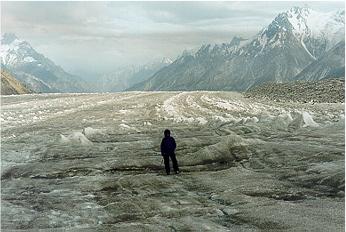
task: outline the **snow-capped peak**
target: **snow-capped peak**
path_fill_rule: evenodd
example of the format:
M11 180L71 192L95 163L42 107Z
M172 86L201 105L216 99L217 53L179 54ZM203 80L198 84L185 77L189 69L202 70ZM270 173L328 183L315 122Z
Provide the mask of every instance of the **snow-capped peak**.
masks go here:
M251 43L255 48L252 54L256 55L266 51L266 48L282 47L288 44L286 41L292 39L291 34L313 59L317 58L344 38L345 29L344 31L345 24L344 21L344 11L323 12L319 12L306 7L293 7L287 11L279 14L268 27L264 28Z
M34 62L37 60L33 57L37 55L36 51L32 48L30 44L23 40L19 39L18 38L15 34L10 33L6 33L1 36L1 44L0 55L2 64L10 66L14 66L21 63L27 63Z
M318 12L308 8L293 7L285 13L288 20L292 26L293 31L296 36L300 37L306 35L310 35L316 37L325 37L329 39L333 39L336 35L340 37L344 30L344 20L342 20L343 16L342 15L342 11L336 11L324 13L325 12Z
M295 6L293 7L287 11L285 12L288 14L299 16L305 17L304 16L304 15L308 15L312 9L307 7L301 7Z
M344 26L345 28L344 16L345 12L343 10L328 12L319 12L306 7L293 7L287 11L279 14L271 24L266 28L262 30L261 36L269 31L271 35L272 34L277 32L286 31L292 31L295 36L300 40L310 36L316 38L324 38L328 40L333 40L337 41L341 40L344 36Z

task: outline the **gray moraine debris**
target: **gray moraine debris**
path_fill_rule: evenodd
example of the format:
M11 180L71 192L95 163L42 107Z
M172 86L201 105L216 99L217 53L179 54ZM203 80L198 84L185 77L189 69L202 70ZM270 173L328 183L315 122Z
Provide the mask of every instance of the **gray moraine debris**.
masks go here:
M267 83L250 89L245 93L245 97L256 98L260 98L278 102L282 102L321 103L343 103L345 99L345 82L344 78L342 79L329 79L318 81L300 81L285 83Z

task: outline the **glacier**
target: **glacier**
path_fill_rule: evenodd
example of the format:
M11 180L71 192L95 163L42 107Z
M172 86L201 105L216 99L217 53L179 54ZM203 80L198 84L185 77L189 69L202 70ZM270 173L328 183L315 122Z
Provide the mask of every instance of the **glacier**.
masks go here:
M344 103L284 103L245 98L239 93L198 91L194 92L129 92L109 94L31 94L16 96L2 96L1 117L1 217L3 231L209 231L344 231ZM161 161L159 146L165 128L170 129L177 142L177 156L182 174L166 176Z

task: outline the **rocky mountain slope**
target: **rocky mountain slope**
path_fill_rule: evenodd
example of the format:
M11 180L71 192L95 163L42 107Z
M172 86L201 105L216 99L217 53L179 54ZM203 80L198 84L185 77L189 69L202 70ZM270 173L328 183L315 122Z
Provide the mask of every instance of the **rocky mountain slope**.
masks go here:
M86 83L82 81L79 77L69 74L50 60L41 54L35 51L35 49L27 42L19 39L13 34L4 34L1 38L1 65L12 72L15 77L29 86L29 87L37 92L85 92L88 88Z
M293 79L298 80L319 80L329 78L345 77L345 41L341 41L336 45L329 51L326 54L310 64L301 72Z
M255 99L261 98L279 102L300 102L304 103L308 102L321 103L341 103L345 102L345 82L344 77L341 79L329 79L318 81L298 81L287 83L268 83L249 89L245 94L246 97L257 98Z
M1 95L8 95L23 94L32 93L32 91L20 82L8 72L7 71L2 69L1 72Z
M254 38L246 40L236 37L229 43L218 45L204 45L194 54L184 54L168 66L160 70L148 80L134 86L129 90L233 90L242 91L259 84L266 82L281 82L290 81L310 64L321 57L338 42L344 39L344 11L340 11L328 13L320 13L308 8L295 7L280 14L265 28L258 33Z

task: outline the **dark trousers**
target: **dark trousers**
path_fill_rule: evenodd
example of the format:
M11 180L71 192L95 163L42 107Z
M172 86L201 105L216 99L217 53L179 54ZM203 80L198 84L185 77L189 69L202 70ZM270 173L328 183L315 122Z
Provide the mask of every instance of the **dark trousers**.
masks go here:
M173 154L164 154L163 156L164 160L165 168L167 174L170 174L170 169L169 158L171 158L173 164L173 168L175 172L179 171L177 160L175 154L176 153L171 153Z

